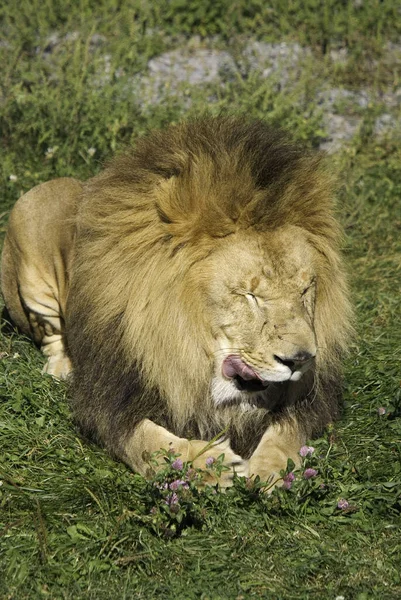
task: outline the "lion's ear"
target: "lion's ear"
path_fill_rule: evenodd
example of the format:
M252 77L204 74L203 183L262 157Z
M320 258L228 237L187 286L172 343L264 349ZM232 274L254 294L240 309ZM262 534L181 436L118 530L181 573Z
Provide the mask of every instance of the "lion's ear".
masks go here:
M178 167L163 165L156 165L158 166L154 166L150 169L149 170L153 173L160 176L164 179L168 180L174 177L178 177L180 175L181 171Z
M156 211L161 222L166 224L170 224L173 222L163 209L162 209L158 203L155 203L155 205Z
M164 224L171 225L182 218L182 213L186 212L180 201L178 191L178 178L174 175L171 176L161 179L158 183L154 199L155 201L155 207L159 220Z

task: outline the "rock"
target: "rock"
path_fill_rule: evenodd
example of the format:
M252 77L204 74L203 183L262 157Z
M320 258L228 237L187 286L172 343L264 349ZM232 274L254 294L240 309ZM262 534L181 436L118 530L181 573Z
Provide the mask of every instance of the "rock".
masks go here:
M329 88L321 92L317 96L317 103L323 106L324 110L336 110L341 103L347 103L350 107L355 106L363 109L367 108L371 99L371 95L365 90L357 91L357 92L341 88L334 87L336 88Z
M236 76L237 68L232 57L228 52L201 48L192 50L187 47L165 53L149 61L148 66L148 74L143 77L136 78L134 83L146 103L151 104L162 101L165 96L177 94L183 84L194 85L200 85L220 80L223 82L231 79Z
M347 48L341 47L343 48L334 48L329 51L329 55L332 62L339 65L345 65L348 59L348 52Z
M391 108L399 108L401 105L401 87L399 87L394 90L387 90L378 98L386 107Z
M329 153L333 153L341 149L343 145L354 137L358 131L362 121L361 117L344 117L344 116L331 113L326 113L323 118L324 126L327 132L327 136L324 142L320 143L320 148Z
M174 86L174 82L180 83L184 82L190 85L194 85L211 82L218 79L222 73L234 74L237 69L234 61L229 53L224 51L203 49L202 48L189 52L184 49L177 49L150 60L148 64L149 74L149 78L158 79L161 84L169 84Z
M260 71L263 77L269 77L273 75L278 75L278 82L281 87L287 86L292 79L296 79L297 74L301 61L307 57L311 56L311 51L307 48L305 48L296 43L288 43L284 42L278 43L268 43L256 41L251 41L245 48L243 53L242 70L246 73L252 71Z
M401 119L394 116L388 113L385 113L376 118L373 130L373 134L378 137L382 137L387 136L391 134L398 134L399 138L401 134Z
M358 132L363 119L360 115L361 109L367 109L372 100L371 95L368 91L364 90L358 91L353 91L342 88L335 87L323 90L317 96L317 104L321 106L323 111L323 124L327 134L326 139L320 144L320 148L330 153L340 150L342 146L349 142Z
M279 63L298 60L306 56L310 56L310 50L301 46L297 43L289 43L285 42L277 43L269 43L257 41L250 41L246 47L243 54L253 62L253 67L256 67L262 63L268 61L274 62L275 66L279 66Z

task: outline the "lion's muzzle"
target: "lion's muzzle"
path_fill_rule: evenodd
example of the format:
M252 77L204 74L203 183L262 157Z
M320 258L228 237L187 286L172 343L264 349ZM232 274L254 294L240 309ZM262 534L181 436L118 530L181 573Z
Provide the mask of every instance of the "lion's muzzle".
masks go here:
M275 361L289 368L293 372L301 370L306 370L313 361L315 356L308 352L299 352L293 356L289 357L281 356L275 354L274 357Z
M292 356L286 356L274 355L273 357L275 366L266 370L266 372L258 370L243 361L241 357L237 355L230 355L225 358L222 365L222 375L227 379L232 380L238 390L252 392L265 390L270 383L290 380L297 381L301 378L302 374L311 368L313 364L315 356L309 352L298 352Z
M222 370L223 376L229 379L233 379L238 390L245 391L262 391L269 385L269 381L264 381L253 368L248 365L238 356L230 355L223 361Z

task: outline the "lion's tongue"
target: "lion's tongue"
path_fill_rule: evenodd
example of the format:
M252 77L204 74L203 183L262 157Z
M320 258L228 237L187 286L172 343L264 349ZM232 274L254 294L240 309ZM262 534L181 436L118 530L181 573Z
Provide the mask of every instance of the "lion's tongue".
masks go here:
M230 378L234 377L238 375L245 380L260 379L260 378L251 367L250 367L237 356L230 355L223 361L222 372L224 377Z

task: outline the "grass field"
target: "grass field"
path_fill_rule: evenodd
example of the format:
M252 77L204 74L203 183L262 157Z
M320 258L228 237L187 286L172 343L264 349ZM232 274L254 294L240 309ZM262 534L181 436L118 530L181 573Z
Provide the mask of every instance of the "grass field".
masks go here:
M43 358L29 341L15 335L0 336L0 599L47 599L246 599L250 598L391 600L401 597L401 307L401 128L401 59L396 51L401 35L401 14L396 2L372 0L366 2L255 0L90 1L23 0L1 6L0 66L1 185L0 230L3 239L10 207L25 190L52 177L70 175L84 179L96 173L106 159L149 129L204 111L246 113L286 127L307 144L316 147L325 139L327 122L318 92L325 87L368 93L369 101L362 107L340 102L336 113L358 119L359 129L332 157L333 168L339 173L339 215L346 229L346 252L357 318L357 335L345 366L344 417L312 444L316 449L309 463L319 474L266 498L248 490L240 480L228 494L195 495L196 519L184 521L175 537L166 536L161 518L150 511L159 500L147 482L81 439L71 423L66 385L41 374ZM159 101L138 101L143 76L150 58L181 48L228 51L239 68L231 75L196 86L183 84ZM268 79L258 68L247 72L240 60L249 39L269 43L287 42L308 49L300 69L288 72L289 86L278 85L279 72ZM392 125L378 136L376 122L385 113ZM344 50L346 59L337 63L331 56ZM348 501L345 509L337 506L341 499Z

